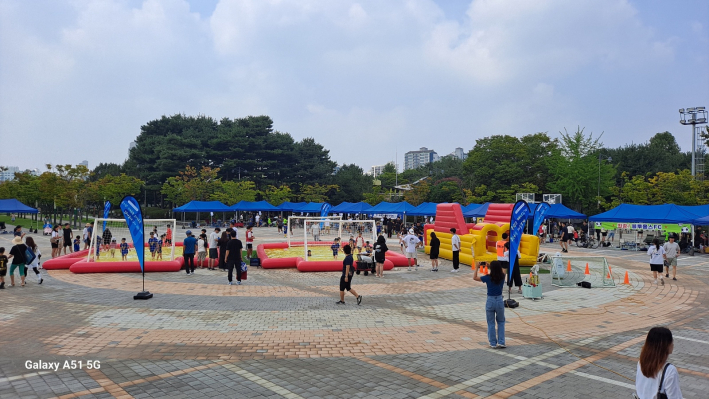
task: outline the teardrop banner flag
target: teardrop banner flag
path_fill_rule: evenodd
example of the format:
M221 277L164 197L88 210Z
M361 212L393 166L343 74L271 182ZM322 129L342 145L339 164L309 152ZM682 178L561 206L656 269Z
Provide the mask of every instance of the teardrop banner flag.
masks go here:
M510 222L510 241L509 260L510 268L508 276L511 281L512 278L512 272L514 268L518 254L518 251L525 225L527 221L529 213L529 207L526 201L521 200L514 204Z
M320 214L321 218L328 216L328 214L331 208L331 205L328 203L323 203L323 204L321 207ZM324 229L323 228L324 223L322 221L320 224L320 229Z
M545 216L550 208L549 204L545 202L537 204L534 215L533 228L533 234L538 234L540 226L544 223Z
M133 241L133 245L138 257L143 279L143 291L134 296L134 299L147 299L152 298L152 294L145 290L144 284L145 280L144 263L144 225L142 213L139 203L133 196L127 196L122 199L120 206L129 229Z
M106 219L108 218L111 206L110 200L105 202L103 218ZM105 231L107 222L105 219L103 223L103 227L102 231Z

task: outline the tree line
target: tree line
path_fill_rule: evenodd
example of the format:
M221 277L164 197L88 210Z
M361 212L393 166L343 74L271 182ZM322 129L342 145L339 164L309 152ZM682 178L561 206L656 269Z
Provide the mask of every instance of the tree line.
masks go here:
M380 176L372 177L355 164L338 167L330 158L328 150L311 138L296 141L289 134L274 130L272 118L263 116L216 120L206 116L187 116L178 114L153 120L142 126L127 160L123 164L101 163L92 172L82 166L51 165L39 176L23 173L16 174L16 179L0 184L0 198L17 198L29 205L50 209L101 209L104 200L116 203L127 194L139 196L146 206L167 209L194 200L217 200L229 205L242 200L266 200L275 205L288 201L366 202L374 204L384 201L406 200L415 205L425 202L458 202L462 204L492 202L514 202L517 193L552 194L561 194L564 204L578 211L591 215L622 203L655 204L670 202L684 205L707 204L707 183L690 175L691 154L682 151L670 132L657 133L646 142L613 148L604 147L599 138L579 128L572 132L563 131L554 139L546 131L521 136L495 135L478 139L465 161L448 156L418 168L397 173L393 163L387 164ZM398 189L403 185L409 190Z

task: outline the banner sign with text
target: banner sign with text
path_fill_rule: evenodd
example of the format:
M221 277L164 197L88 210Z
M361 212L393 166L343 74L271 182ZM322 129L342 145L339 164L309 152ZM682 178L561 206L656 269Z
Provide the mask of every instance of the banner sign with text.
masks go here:
M103 218L106 219L108 218L111 206L110 200L105 202L104 210L104 214ZM103 225L103 230L101 231L105 231L107 222L108 221L104 220Z
M525 201L521 200L514 204L510 222L510 239L509 262L510 266L509 271L509 278L511 280L514 267L517 257L519 247L523 233L529 214L529 206Z
M543 222L546 214L550 208L549 204L545 202L541 202L543 203L538 204L535 211L533 225L533 234L538 235L539 229Z
M614 230L618 229L635 230L660 230L665 232L676 233L682 232L682 228L690 225L688 224L669 224L647 223L633 223L599 222L595 222L595 228L598 229Z
M120 206L129 229L139 261L142 273L144 273L144 227L141 209L137 200L131 196L125 196L121 202Z
M325 217L329 215L328 214L331 208L331 205L328 203L323 203L322 207L321 205L320 215L321 217ZM322 230L324 223L321 222L320 225L320 227Z

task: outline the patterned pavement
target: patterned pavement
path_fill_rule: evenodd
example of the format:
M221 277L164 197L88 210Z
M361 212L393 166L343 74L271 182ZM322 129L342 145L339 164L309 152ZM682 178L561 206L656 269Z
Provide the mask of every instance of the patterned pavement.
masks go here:
M441 272L431 273L425 255L420 254L421 271L411 272L401 269L386 273L384 278L356 275L352 286L365 297L361 307L349 295L346 306L336 306L339 273L300 273L295 270L266 270L251 268L243 286L227 286L225 272L200 270L193 276L177 273L146 274L146 288L156 295L149 301L134 301L131 296L142 287L139 274L74 274L62 270L49 272L40 286L31 274L27 287L12 287L0 292L4 308L0 315L0 398L180 397L309 398L369 397L374 398L576 398L630 398L634 388L635 365L648 328L657 325L670 326L675 337L675 351L670 360L679 368L684 398L706 398L709 382L709 318L706 276L709 269L709 256L683 257L679 261L678 281L661 286L653 285L644 253L613 250L585 250L572 248L570 256L605 256L612 267L617 288L552 288L548 274L542 276L544 299L533 301L512 293L522 306L506 312L508 349L495 350L488 348L484 310L485 286L474 281L469 267L450 274L451 262L441 261ZM255 233L261 242L282 240L273 229L260 228ZM632 285L620 284L627 269ZM542 251L556 252L558 246L547 244ZM34 369L55 362L57 369ZM0 246L10 247L6 236L0 238ZM43 251L49 240L39 236Z

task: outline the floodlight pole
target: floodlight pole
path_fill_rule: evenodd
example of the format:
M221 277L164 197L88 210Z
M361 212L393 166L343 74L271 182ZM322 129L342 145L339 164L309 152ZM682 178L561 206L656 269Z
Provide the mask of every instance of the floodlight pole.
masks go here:
M678 109L681 117L680 122L683 125L691 125L692 129L692 163L691 168L692 176L696 177L696 162L697 156L696 147L697 145L696 140L697 138L696 125L706 124L708 119L707 112L705 107L692 107L694 108Z

